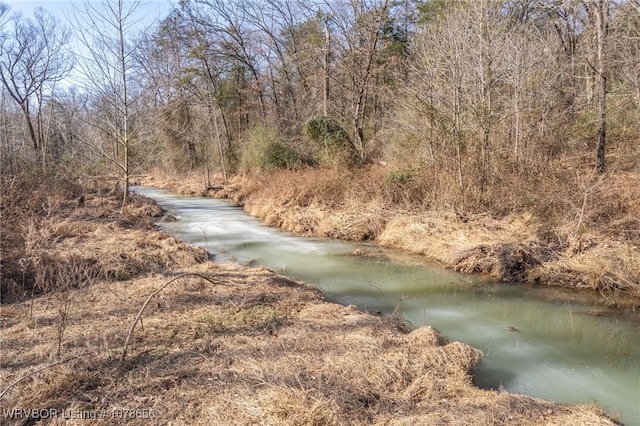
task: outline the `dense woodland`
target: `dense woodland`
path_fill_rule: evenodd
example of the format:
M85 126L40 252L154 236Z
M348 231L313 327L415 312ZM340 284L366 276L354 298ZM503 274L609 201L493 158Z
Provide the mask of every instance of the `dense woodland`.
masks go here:
M521 0L517 1L377 0L181 0L164 20L141 30L136 13L141 1L106 1L78 4L65 22L40 8L31 17L14 13L0 2L0 102L2 173L5 178L25 170L53 170L67 175L113 177L127 188L133 176L158 170L201 173L206 185L216 176L277 170L327 170L354 179L381 168L374 176L388 202L416 208L453 207L459 211L489 211L497 215L528 207L546 215L537 194L571 189L578 204L596 179L623 179L625 174L637 174L640 136L640 6L639 0Z

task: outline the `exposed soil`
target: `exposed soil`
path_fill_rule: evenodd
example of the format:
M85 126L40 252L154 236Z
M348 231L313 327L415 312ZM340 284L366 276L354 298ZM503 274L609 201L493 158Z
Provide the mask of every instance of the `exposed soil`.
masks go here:
M617 425L595 405L564 406L520 395L478 389L472 383L472 375L481 353L465 344L444 341L435 329L424 327L411 331L398 318L373 316L353 308L326 302L318 289L265 269L213 264L203 252L152 229L148 215L159 215L158 207L138 196L122 215L117 210L118 196L87 191L82 199L59 197L49 202L57 207L34 217L37 233L13 220L3 221L3 234L13 237L14 251L3 245L3 280L14 280L2 291L12 290L13 300L3 300L1 319L2 350L0 354L2 424L35 424L34 412L16 410L37 410L43 424L85 424L87 420L78 417L106 419L109 424L150 424L184 424L408 424ZM129 342L126 359L121 363L124 344L136 316L147 297L172 279L176 280L151 299ZM8 218L10 203L3 199L3 218ZM42 264L34 257L39 255L48 259Z

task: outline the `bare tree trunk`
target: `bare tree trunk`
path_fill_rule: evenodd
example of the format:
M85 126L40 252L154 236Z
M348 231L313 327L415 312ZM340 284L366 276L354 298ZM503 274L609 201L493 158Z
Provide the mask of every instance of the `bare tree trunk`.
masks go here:
M227 119L221 106L218 107L220 113L227 143L227 148L231 151L233 147L232 144L232 139L228 124L227 123Z
M118 1L118 17L119 57L118 57L121 75L122 91L122 131L123 161L123 165L122 169L124 183L122 205L121 209L123 212L128 202L130 181L129 152L130 143L129 124L130 113L129 109L128 86L127 54L125 47L125 34L122 9L123 7L122 0Z
M364 136L364 131L365 109L367 98L369 94L369 82L374 73L373 66L378 53L378 43L380 36L380 27L385 16L388 11L389 1L387 0L380 8L371 28L371 40L366 52L366 61L364 65L364 70L361 78L359 84L353 117L353 122L355 137L357 141L358 153L363 161L366 155L366 142Z
M464 186L462 168L461 148L462 144L461 135L460 112L461 108L460 95L461 88L460 90L461 81L455 81L454 94L453 121L453 135L456 151L456 162L458 177L458 184L463 195L463 206L464 204Z
M25 121L32 143L34 150L37 156L39 153L39 145L37 135L31 119L31 113L28 104L22 102L20 105L25 117Z
M225 164L225 160L223 147L220 135L219 127L217 117L217 113L214 106L212 106L211 111L213 115L213 122L216 134L217 143L219 150L220 159L224 182L228 181L226 169Z
M606 134L606 61L605 57L606 37L608 26L608 20L609 0L598 0L595 10L597 31L597 85L598 107L598 124L596 150L596 169L600 172L604 172L606 168L605 154Z
M324 23L325 42L324 47L324 73L323 108L323 114L326 118L328 115L328 107L330 91L329 81L330 71L329 69L330 65L330 44L331 40L328 25L328 18L325 18Z
M15 174L14 161L14 154L12 151L12 145L10 142L9 126L7 101L4 90L0 90L0 108L2 120L2 124L0 127L0 147L6 147L6 160L8 163L10 174ZM4 155L0 154L0 158L5 159ZM2 10L0 4L0 13ZM4 170L0 170L1 174Z
M121 210L123 212L128 202L129 196L130 179L129 168L129 145L128 143L124 145L123 173L123 194Z
M142 109L137 109L134 101L135 93L131 86L134 69L131 63L133 51L127 40L130 35L131 21L133 13L141 4L141 0L127 2L123 0L111 1L103 0L98 4L84 0L83 9L74 9L75 27L79 40L87 50L87 56L82 62L82 71L87 83L104 103L109 112L97 115L91 118L89 124L98 130L102 136L93 148L102 156L110 162L119 173L123 188L121 211L128 205L131 173L131 148L138 130L133 117L136 112L141 115ZM110 141L112 145L112 152L108 154L103 146Z
M0 36L3 37L0 44L0 83L22 110L27 128L34 150L36 162L44 166L46 157L43 148L44 132L42 114L44 88L64 78L70 70L70 58L65 49L71 34L51 15L43 9L37 8L34 12L35 20L30 20L16 13L11 20L11 33L5 33L5 28L9 26L9 21L5 20L1 24ZM7 13L7 9L0 3L0 17ZM35 117L31 117L35 109Z

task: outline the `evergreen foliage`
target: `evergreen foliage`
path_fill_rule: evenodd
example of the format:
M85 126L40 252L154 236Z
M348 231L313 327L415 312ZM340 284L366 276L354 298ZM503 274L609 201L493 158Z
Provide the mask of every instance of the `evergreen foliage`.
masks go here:
M242 152L241 163L241 168L250 171L265 171L277 169L295 169L301 166L305 162L302 155L294 148L287 143L283 135L274 127L269 127L257 126L248 132Z
M336 167L353 165L357 160L357 156L351 140L349 136L342 126L334 118L323 116L319 116L310 119L304 124L303 133L307 141L315 145L316 150L316 159L318 163L324 166L332 166Z

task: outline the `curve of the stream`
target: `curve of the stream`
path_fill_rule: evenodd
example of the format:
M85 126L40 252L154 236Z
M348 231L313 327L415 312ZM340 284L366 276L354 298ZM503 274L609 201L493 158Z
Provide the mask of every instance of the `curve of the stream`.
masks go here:
M317 285L330 300L344 304L353 304L372 312L388 313L396 311L415 326L428 325L435 327L448 339L464 342L482 350L485 355L476 372L475 383L482 388L504 388L508 391L568 404L597 402L603 409L629 426L640 425L640 320L609 312L597 303L595 296L553 289L497 283L480 277L460 274L428 264L414 256L361 244L299 237L265 226L225 200L179 196L164 190L136 187L135 191L152 198L171 215L179 219L175 222L159 222L159 227L164 231L209 250L217 262L262 265L276 271Z

